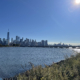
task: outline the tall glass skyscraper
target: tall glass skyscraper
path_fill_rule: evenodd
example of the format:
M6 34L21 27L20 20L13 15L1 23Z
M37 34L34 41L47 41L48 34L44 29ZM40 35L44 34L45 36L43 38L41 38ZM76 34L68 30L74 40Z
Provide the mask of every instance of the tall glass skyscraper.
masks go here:
M7 40L9 40L9 32L7 32Z
M7 42L9 46L9 31L8 29L7 36Z

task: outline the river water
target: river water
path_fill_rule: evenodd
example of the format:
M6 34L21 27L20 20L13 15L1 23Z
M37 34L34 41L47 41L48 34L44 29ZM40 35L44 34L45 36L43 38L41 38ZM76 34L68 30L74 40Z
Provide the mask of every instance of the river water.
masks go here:
M12 77L21 72L25 72L23 71L27 70L31 68L31 66L29 62L33 63L35 65L33 66L42 65L44 68L44 64L49 65L50 65L54 62L55 63L65 59L66 54L69 58L71 55L75 55L75 52L73 50L66 48L43 48L29 47L3 47L1 48L0 49L0 76L1 78L5 78Z

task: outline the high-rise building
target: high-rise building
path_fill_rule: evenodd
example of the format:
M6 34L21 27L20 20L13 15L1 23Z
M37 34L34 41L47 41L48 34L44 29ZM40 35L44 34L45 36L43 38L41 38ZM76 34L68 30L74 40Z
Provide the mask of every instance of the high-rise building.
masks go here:
M3 42L5 42L5 38L3 38Z
M9 40L9 30L7 33L7 40Z
M8 29L7 36L7 43L9 46L9 31Z
M13 38L11 38L11 43L13 43Z
M2 41L0 37L0 44L2 44Z
M26 37L26 42L29 43L29 39L27 38Z
M41 41L42 45L43 47L44 45L44 40Z
M47 40L45 40L44 45L45 46L47 46L48 45Z
M4 37L3 40L3 45L6 45L6 41Z
M20 37L18 36L16 36L16 41L20 41Z
M1 39L0 37L0 41L3 41Z

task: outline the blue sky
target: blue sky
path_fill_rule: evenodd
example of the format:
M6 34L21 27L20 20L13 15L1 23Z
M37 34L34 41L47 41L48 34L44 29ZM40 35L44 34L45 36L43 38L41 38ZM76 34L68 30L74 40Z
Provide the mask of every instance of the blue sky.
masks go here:
M0 0L0 37L3 38L7 38L7 32L9 28L10 34L10 38L15 38L16 35L20 36L20 38L24 37L24 39L26 38L33 39L37 41L46 40L48 40L49 43L58 43L60 42L65 43L76 44L80 45L80 4L76 4L75 1L76 0Z

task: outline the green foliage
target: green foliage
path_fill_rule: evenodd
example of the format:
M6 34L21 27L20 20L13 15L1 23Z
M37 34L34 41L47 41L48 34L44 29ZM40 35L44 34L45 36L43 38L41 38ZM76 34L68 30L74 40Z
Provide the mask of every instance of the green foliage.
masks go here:
M13 80L16 80L17 77L17 79L18 80L80 80L80 54L75 55L77 56L71 56L71 58L67 58L66 56L66 60L58 62L59 63L55 63L50 66L45 65L45 68L41 68L43 67L41 66L34 67L33 64L30 63L32 67L32 69L18 75L18 77L17 75L15 79L14 77Z

